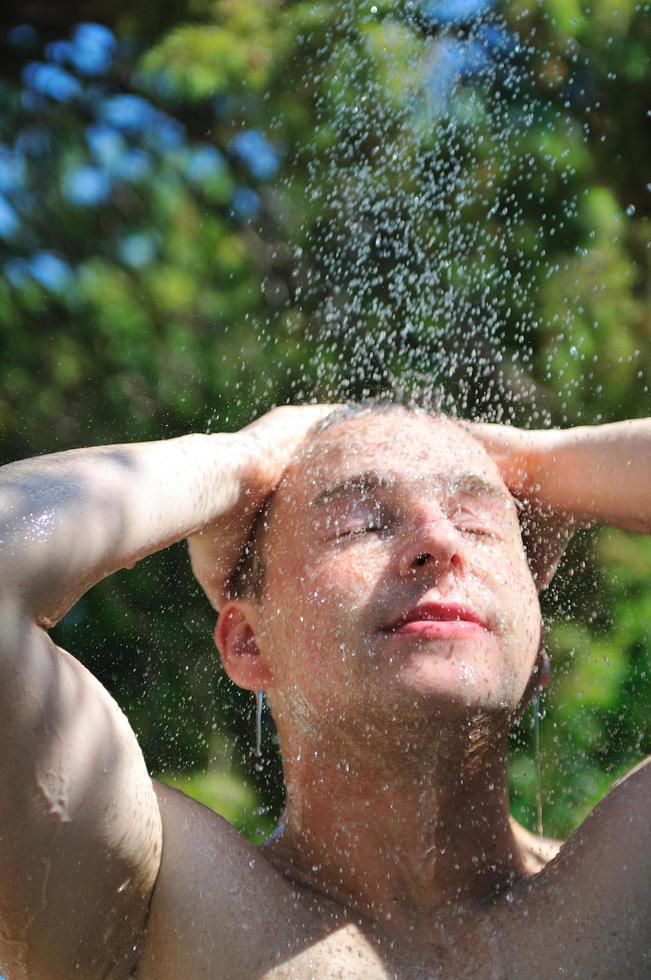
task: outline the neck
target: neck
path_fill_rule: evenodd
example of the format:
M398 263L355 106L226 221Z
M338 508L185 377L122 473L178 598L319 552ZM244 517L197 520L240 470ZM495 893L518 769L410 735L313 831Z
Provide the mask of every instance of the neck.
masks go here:
M417 751L411 747L398 757L389 757L375 744L334 740L328 745L310 746L282 738L287 789L287 824L276 850L316 889L377 921L410 922L451 905L471 904L524 873L509 818L505 736L491 737L480 719L473 719L460 740L458 723L447 737L439 729L436 744Z

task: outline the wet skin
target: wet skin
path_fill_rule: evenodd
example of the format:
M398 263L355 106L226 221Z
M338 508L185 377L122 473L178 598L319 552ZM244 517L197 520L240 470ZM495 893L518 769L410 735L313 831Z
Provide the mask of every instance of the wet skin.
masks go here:
M267 654L274 676L272 698L291 703L293 691L311 710L320 732L327 718L337 734L343 713L353 724L386 723L397 713L401 724L429 725L429 716L459 718L476 709L497 715L516 709L531 674L540 637L539 605L521 542L515 504L485 449L453 423L392 413L352 420L329 428L312 444L310 455L293 466L278 490L269 518L267 584L258 620L260 650ZM445 626L390 628L406 610L426 602L455 603L475 614L484 626L468 622Z
M261 603L235 602L224 608L218 637L227 671L241 684L243 663L255 658L278 727L288 793L287 829L271 853L309 876L314 887L378 920L403 921L406 929L447 902L476 899L524 873L525 867L508 819L504 738L530 680L540 640L540 610L520 538L515 506L493 462L479 444L454 423L400 412L345 421L322 432L290 469L275 495L263 544L268 569ZM230 636L239 637L246 621L255 653L245 656Z
M324 406L278 409L240 433L73 451L5 466L1 476L0 698L5 735L0 763L0 972L15 980L216 978L257 977L643 977L651 974L651 767L648 759L615 786L558 853L533 841L509 819L505 737L509 722L526 700L538 642L539 614L511 503L495 467L477 444L451 426L394 412L369 426L363 416L323 431L290 467L276 495L263 545L269 567L265 594L223 604L225 574L254 506L260 505ZM94 581L189 536L194 569L221 615L217 635L226 668L241 687L265 689L279 725L288 791L288 823L281 837L259 852L213 812L150 779L133 731L111 697L79 662L53 644L46 631ZM560 432L522 433L491 427L487 437L512 488L522 484L565 516L651 534L651 421L634 421Z
M452 424L395 415L355 419L327 430L289 470L272 505L264 546L267 564L266 588L261 603L237 602L225 608L220 637L225 666L241 683L244 660L247 686L264 685L278 726L288 793L287 827L265 851L266 857L289 885L298 915L295 955L275 953L285 965L260 971L269 976L508 976L613 975L613 952L618 964L641 962L628 936L618 950L592 941L584 948L558 926L558 915L580 907L595 875L583 866L586 836L576 836L547 876L535 876L558 849L549 845L538 858L509 820L504 736L528 688L540 638L539 604L522 546L515 506L496 468L481 446ZM248 624L248 645L229 647L231 616L239 629ZM560 957L548 948L562 934ZM544 909L550 916L551 932L540 922Z

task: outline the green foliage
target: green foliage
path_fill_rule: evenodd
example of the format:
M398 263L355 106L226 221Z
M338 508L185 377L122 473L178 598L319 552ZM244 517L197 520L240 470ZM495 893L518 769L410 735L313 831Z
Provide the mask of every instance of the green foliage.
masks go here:
M260 843L267 839L274 827L273 822L265 812L260 809L255 789L244 781L240 775L229 771L209 769L208 771L195 773L189 776L165 773L160 778L167 784L198 800L218 813L239 830L253 843Z
M483 412L531 425L608 421L649 412L648 207L643 143L649 21L641 4L520 0L501 5L503 13L448 28L426 20L418 4L303 2L226 0L216 3L134 5L117 24L118 44L104 68L90 71L24 33L8 43L0 85L0 347L1 351L0 426L5 460L86 444L172 436L194 429L234 429L274 402L385 391L394 376L408 387L438 385L462 413ZM211 617L180 546L98 586L57 629L57 639L83 659L125 706L153 771L188 772L209 766L215 737L226 732L236 745L234 768L174 779L254 834L254 783L266 804L279 809L282 783L270 733L262 772L251 763L251 701L224 680L210 639ZM555 679L545 699L542 738L546 830L566 835L625 768L651 749L650 543L608 531L575 544L545 602ZM531 728L526 719L513 737L513 811L532 825L536 787ZM39 76L32 64L57 66L67 77ZM467 60L444 85L450 57ZM482 26L498 29L487 56Z

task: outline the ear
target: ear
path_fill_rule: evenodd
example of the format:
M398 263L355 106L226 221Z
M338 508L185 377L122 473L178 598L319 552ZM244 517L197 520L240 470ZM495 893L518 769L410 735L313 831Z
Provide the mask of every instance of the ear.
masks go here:
M272 685L273 674L256 641L258 611L253 604L245 600L234 600L227 603L221 611L214 633L215 642L221 656L222 663L229 677L240 687L251 691L266 690Z

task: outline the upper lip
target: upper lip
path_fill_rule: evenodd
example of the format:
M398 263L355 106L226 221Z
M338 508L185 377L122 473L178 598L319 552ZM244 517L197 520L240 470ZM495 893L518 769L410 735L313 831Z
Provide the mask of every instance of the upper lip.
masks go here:
M465 621L475 623L486 629L488 628L486 622L470 607L454 602L435 602L429 601L415 606L404 613L387 627L386 631L396 630L410 622L419 621Z

